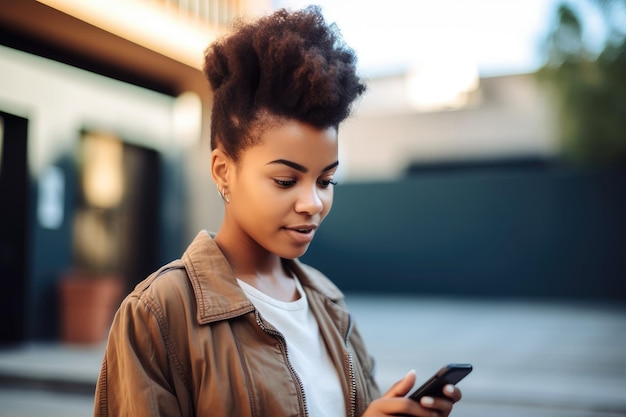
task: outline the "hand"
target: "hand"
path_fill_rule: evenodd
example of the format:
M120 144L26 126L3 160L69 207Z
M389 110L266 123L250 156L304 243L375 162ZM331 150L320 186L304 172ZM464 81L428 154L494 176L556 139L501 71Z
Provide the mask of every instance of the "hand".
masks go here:
M450 413L454 403L460 400L462 396L461 392L455 385L446 385L443 392L446 398L422 397L419 403L406 397L409 392L415 383L416 379L415 371L412 370L401 380L395 383L382 397L371 402L362 417L377 417L402 415L422 417L447 417Z

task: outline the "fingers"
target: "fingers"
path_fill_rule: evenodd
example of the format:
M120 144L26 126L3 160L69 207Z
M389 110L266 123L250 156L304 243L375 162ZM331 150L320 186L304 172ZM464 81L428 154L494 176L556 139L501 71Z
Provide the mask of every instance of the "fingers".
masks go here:
M454 403L461 399L461 392L455 385L446 385L443 390L444 397L439 398L431 397L422 397L419 402L410 399L405 397L415 384L416 376L415 370L410 370L404 378L395 383L382 397L372 402L362 417L402 415L424 417L447 417L451 413Z
M454 404L450 399L442 398L430 397L426 396L421 398L419 402L421 406L434 412L434 414L441 416L448 416L450 413Z
M461 392L457 387L451 384L449 384L445 386L443 390L444 394L454 402L456 402L460 401L462 397L462 393Z
M405 396L413 386L416 380L416 372L411 369L403 379L393 384L391 388L381 397L386 398L401 397Z
M443 392L447 398L443 397L439 398L427 396L420 399L420 405L425 408L437 411L440 416L448 416L452 410L454 403L460 400L462 396L461 391L453 385L449 384L444 387Z

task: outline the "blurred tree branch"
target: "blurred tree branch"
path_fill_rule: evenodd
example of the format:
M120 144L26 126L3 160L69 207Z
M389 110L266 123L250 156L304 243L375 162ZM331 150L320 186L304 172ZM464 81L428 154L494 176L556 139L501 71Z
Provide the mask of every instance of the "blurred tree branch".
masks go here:
M555 23L546 41L546 62L539 72L540 79L549 83L555 95L558 108L560 133L565 157L579 163L594 165L626 165L626 0L583 0L577 4L595 8L602 20L604 33L602 45L599 51L594 51L585 43L585 18L581 19L582 10L564 2L559 5Z

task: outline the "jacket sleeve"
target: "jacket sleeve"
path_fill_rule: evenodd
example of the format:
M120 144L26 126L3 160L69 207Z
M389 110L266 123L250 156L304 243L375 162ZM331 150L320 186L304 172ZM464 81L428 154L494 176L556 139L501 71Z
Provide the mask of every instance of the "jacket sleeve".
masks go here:
M175 417L183 416L189 411L184 411L176 392L177 383L173 380L178 377L173 372L158 317L153 308L140 298L132 294L122 304L116 315L112 325L99 377L97 382L94 406L94 416L109 417L113 416L152 417L160 416Z

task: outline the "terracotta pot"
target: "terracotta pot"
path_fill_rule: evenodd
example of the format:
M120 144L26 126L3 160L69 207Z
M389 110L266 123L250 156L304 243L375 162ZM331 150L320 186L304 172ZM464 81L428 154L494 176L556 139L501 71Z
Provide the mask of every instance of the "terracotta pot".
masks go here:
M97 276L83 274L72 272L62 278L59 285L60 309L60 320L61 340L66 343L77 344L93 344L105 342L115 312L119 305L124 289L123 281L119 277L111 275Z

